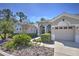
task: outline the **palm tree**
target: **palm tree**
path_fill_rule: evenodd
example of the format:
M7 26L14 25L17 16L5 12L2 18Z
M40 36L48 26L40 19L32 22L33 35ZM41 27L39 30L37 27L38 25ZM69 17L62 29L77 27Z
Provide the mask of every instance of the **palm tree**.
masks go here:
M23 21L21 20L27 19L27 15L26 17L25 14L22 12L17 12L16 15L19 16L20 20L21 23Z
M4 9L2 10L2 14L3 14L5 19L8 20L12 17L10 16L13 16L13 14L10 9Z
M46 19L45 18L41 18L41 21L45 21Z

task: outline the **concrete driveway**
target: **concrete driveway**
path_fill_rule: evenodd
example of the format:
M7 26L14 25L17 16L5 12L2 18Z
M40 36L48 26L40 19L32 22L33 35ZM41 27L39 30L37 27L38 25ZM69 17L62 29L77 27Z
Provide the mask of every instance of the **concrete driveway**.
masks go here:
M54 55L57 56L79 56L79 43L72 42L68 41L55 41L55 42Z

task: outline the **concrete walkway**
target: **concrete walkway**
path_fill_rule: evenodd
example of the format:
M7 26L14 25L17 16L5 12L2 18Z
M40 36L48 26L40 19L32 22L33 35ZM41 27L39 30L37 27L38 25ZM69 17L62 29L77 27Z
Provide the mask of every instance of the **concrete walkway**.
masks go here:
M50 48L54 48L54 44L47 44L40 42L31 42L37 44L40 46L42 46Z
M33 43L39 44L41 46L49 47L50 48L54 48L54 44L47 44L40 42L33 42L33 40L36 40L41 37L37 37L35 38L34 38L30 41Z
M49 44L41 43L40 46L46 46L44 47L54 48L54 44Z
M54 55L57 56L79 56L79 43L72 42L66 41L61 41L63 42L59 41L55 41L55 42Z

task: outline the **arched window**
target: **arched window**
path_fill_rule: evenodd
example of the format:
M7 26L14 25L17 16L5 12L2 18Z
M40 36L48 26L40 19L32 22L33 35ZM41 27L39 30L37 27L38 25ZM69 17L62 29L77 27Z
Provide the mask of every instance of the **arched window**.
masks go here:
M40 27L40 33L43 34L45 33L45 28L42 24Z
M47 27L47 32L50 33L51 33L51 27L50 23Z
M62 19L63 22L65 19Z

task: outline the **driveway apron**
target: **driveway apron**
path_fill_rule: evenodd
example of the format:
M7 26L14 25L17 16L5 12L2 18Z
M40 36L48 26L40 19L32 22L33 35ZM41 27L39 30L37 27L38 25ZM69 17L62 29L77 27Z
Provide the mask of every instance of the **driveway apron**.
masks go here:
M79 43L72 42L66 41L55 41L55 42L54 55L57 56L79 56Z

